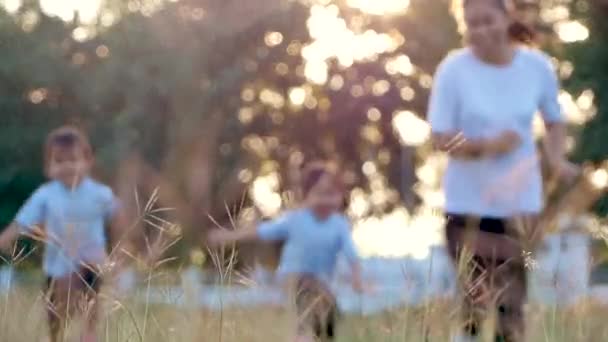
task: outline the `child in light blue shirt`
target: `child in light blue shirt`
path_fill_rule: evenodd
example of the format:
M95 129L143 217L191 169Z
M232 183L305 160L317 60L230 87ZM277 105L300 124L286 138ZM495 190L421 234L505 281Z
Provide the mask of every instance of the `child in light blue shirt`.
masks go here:
M351 263L357 262L357 254L351 236L351 225L343 215L333 214L321 221L310 208L301 208L286 213L275 220L258 225L257 236L260 240L273 241L285 241L282 252L278 271L279 277L286 277L305 274L314 276L324 282L329 282L333 275L338 255L341 251Z
M225 230L217 230L210 233L209 242L213 244L226 244L244 240L258 239L269 241L283 241L284 244L278 269L280 279L294 281L299 324L296 341L313 341L310 329L319 338L323 335L333 339L336 308L336 300L327 285L333 275L339 253L344 253L351 266L353 274L353 289L361 291L360 265L351 235L351 226L346 217L338 212L342 204L343 194L336 175L325 164L311 164L304 173L302 188L305 196L305 205L298 209L288 211L276 219L259 225L256 229L231 231Z
M43 269L47 277L48 315L52 342L63 341L63 333L64 321L74 305L83 300L94 305L86 311L85 320L86 324L81 341L88 342L95 341L97 306L97 293L101 284L100 270L108 262L106 224L113 223L113 232L117 228L121 228L118 201L110 188L89 178L89 173L93 163L93 154L87 137L78 129L71 127L62 127L49 134L45 148L45 171L50 181L37 189L18 212L14 221L0 236L0 250L10 252L12 242L22 235L36 236L45 242Z
M106 260L106 247L107 239L105 230L107 222L117 213L117 202L110 188L87 177L81 180L79 184L70 187L59 180L52 180L38 188L18 212L14 221L22 234L33 234L36 227L40 225L44 226L47 242L43 262L43 269L46 275L53 278L61 278L78 271L83 264L92 265L102 265Z

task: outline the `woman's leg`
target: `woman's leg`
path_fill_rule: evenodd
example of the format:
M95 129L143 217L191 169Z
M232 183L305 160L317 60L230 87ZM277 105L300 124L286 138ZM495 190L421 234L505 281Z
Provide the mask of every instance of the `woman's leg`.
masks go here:
M456 271L462 299L460 310L461 314L461 321L458 327L461 333L458 339L465 341L471 341L479 335L487 307L486 302L482 300L484 291L482 278L485 273L485 266L482 259L474 256L472 250L468 250L464 247L463 238L465 227L453 221L448 220L446 228L446 234L448 250Z
M504 227L504 223L492 220L484 222L484 228L486 232L478 232L478 227L474 225L470 227L458 220L449 220L445 230L450 254L457 270L463 297L462 311L464 320L463 329L468 338L478 337L484 321L496 316L497 333L497 340L502 339L506 341L520 341L523 336L523 307L526 297L526 275L525 266L520 253L516 248L501 249L500 241L512 241L517 244L518 238L514 235L510 237L510 231ZM473 242L465 240L471 236L466 232L473 233ZM505 233L488 233L487 231L501 231ZM496 258L497 254L508 259ZM477 248L480 244L485 246L481 249Z
M496 292L497 296L498 335L506 342L519 342L524 340L525 336L525 326L524 307L526 299L527 287L527 274L524 262L515 260L497 263L494 275Z

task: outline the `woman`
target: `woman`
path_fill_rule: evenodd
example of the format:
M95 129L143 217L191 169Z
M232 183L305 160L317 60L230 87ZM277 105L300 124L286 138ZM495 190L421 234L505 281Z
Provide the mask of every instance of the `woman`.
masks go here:
M496 317L496 339L506 341L522 341L524 333L523 308L526 290L525 252L521 244L523 233L529 231L535 218L543 208L541 175L532 130L533 115L539 110L546 125L546 134L544 145L553 172L560 177L573 178L578 172L578 168L566 160L564 152L565 127L558 100L558 82L548 57L537 51L523 47L520 43L529 41L531 35L519 25L513 24L505 0L463 0L461 7L466 30L467 47L451 54L439 66L430 100L428 117L432 127L434 144L439 149L449 154L449 162L444 179L447 218L446 235L450 254L462 277L465 319L462 340L473 340L479 333L480 326L485 319ZM465 271L458 266L467 266Z

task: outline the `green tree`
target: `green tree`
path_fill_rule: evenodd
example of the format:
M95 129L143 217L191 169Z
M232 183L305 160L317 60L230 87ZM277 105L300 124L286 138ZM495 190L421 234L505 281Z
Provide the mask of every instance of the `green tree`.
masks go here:
M580 130L575 156L579 161L589 161L599 165L604 164L608 157L608 147L603 142L608 131L608 77L608 68L603 61L608 57L608 24L605 19L608 14L608 2L601 0L591 0L587 1L574 1L571 6L571 17L584 23L589 29L590 33L588 39L568 46L566 50L566 58L572 62L575 67L573 73L565 85L572 93L579 94L590 89L594 94L593 103L598 113ZM608 213L608 200L605 196L597 205L597 213L604 216Z

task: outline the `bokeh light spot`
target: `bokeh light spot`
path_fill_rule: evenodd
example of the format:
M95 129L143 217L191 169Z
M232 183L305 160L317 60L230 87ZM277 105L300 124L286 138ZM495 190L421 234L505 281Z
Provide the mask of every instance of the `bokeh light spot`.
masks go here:
M96 48L96 55L100 58L106 58L108 57L110 53L109 48L105 45L101 45Z
M283 35L279 32L266 32L264 40L266 45L270 47L274 47L280 45L283 41Z
M414 89L408 86L406 86L400 90L400 95L403 100L408 101L412 101L414 98L415 97L415 93Z
M306 91L304 88L300 87L295 87L297 88L292 88L289 92L289 98L291 103L296 106L300 106L303 105L306 99Z
M421 119L412 112L410 111L402 111L395 113L393 119L393 126L397 132L400 139L403 144L413 146L419 146L427 142L430 137L431 131L430 125L425 121Z
M578 41L582 41L586 40L589 36L589 32L588 28L578 21L565 21L563 22L559 22L555 25L555 29L559 37L563 42L568 43L573 43Z
M366 13L374 15L380 15L399 14L404 13L408 8L411 0L347 0L347 3L350 7L358 9Z
M370 108L367 112L367 116L370 121L375 122L379 121L380 120L382 115L379 109L378 109L374 107L372 108Z

